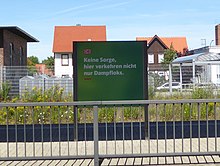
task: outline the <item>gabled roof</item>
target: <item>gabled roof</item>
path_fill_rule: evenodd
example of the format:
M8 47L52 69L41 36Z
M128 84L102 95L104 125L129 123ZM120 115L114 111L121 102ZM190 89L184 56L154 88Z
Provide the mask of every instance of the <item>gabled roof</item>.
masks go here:
M173 45L175 51L176 50L178 52L184 53L183 52L184 49L188 49L187 40L186 42L186 37L159 37L156 35L153 37L136 37L136 40L139 41L144 41L144 40L146 41L147 40L149 46L155 39L155 38L159 39L165 44L167 48L170 48L171 44Z
M72 46L73 41L106 41L106 26L55 26L54 35L53 48L53 52L62 53L72 53L73 51L73 44Z
M150 39L148 44L150 48L151 44L152 45L155 40L157 40L161 43L164 48L165 49L169 49L169 47L162 41L164 40L161 40L156 34L152 39L151 37L151 41Z
M23 38L27 40L27 42L39 42L38 40L23 30L16 26L0 26L0 30L7 30Z

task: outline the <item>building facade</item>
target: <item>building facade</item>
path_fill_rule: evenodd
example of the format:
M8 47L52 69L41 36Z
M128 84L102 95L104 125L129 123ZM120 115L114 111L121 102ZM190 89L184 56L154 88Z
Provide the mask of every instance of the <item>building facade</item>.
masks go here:
M185 37L160 37L156 35L153 37L137 37L136 40L139 41L147 41L148 47L147 54L148 52L148 63L151 67L151 65L156 65L161 64L161 63L164 58L164 51L172 46L175 51L177 52L177 56L183 56L185 55L188 48L187 42Z
M215 26L215 43L216 45L220 45L220 24L219 24Z
M37 42L39 41L21 29L15 26L10 26L8 27L0 27L0 66L26 66L27 64L27 42Z
M156 35L153 37L137 37L136 40L139 41L146 41L148 46L147 54L148 58L148 71L153 73L159 76L165 77L165 80L168 80L169 75L168 68L164 68L161 64L164 58L164 53L166 49L168 49L172 46L173 48L176 52L177 53L177 57L180 56L185 56L188 49L187 40L186 42L186 37L160 37Z
M55 63L54 64L55 72L55 76L60 77L64 77L68 76L73 78L73 51L74 53L73 46L73 42L82 41L106 41L106 26L83 26L80 25L76 26L55 26L54 34L53 49Z

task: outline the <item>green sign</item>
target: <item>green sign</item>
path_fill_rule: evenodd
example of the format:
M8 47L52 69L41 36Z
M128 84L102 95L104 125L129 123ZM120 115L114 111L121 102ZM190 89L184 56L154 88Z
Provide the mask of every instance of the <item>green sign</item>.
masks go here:
M118 42L109 41L111 42L74 42L74 93L75 101L89 101L124 100L141 100L146 99L147 89L146 83L147 79L146 72L146 41Z

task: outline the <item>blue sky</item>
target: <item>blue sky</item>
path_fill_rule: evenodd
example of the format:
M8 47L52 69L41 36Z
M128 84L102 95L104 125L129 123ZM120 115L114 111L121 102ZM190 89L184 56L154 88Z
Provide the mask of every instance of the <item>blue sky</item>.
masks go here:
M39 40L39 43L32 43L28 44L28 56L35 55L41 60L45 59L49 56L53 56L52 50L54 26L73 25L79 24L84 25L106 25L107 29L107 40L134 40L138 37L148 37L156 35L163 37L185 36L187 39L188 45L190 49L201 47L201 39L206 39L206 44L210 45L211 41L215 39L215 25L220 24L220 0L165 0L102 0L21 0L11 0L9 1L2 1L0 7L1 15L0 20L1 26L17 26L24 30Z

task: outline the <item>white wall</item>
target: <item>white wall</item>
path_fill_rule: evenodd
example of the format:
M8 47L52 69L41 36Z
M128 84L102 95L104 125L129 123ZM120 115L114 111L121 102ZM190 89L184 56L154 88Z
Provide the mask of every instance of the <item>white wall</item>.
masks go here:
M55 76L60 77L62 77L62 75L69 75L72 79L73 75L73 70L72 57L72 53L63 53L64 54L68 54L69 56L69 65L67 66L62 66L61 59L61 55L62 53L55 53Z
M211 46L213 47L209 47L209 52L216 53L220 53L220 46Z
M211 74L212 83L216 84L220 84L220 65L212 65L211 68L212 71Z
M211 82L215 84L217 81L217 74L216 67L218 66L214 65L211 65Z

